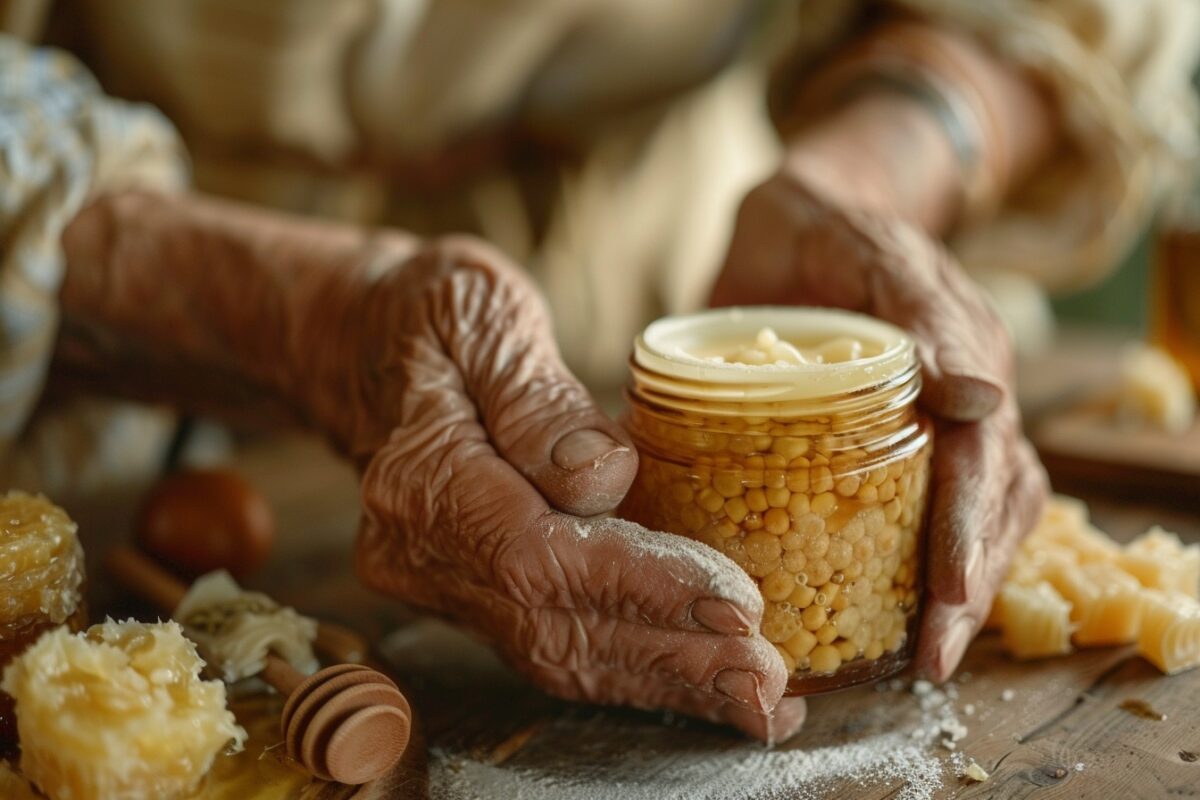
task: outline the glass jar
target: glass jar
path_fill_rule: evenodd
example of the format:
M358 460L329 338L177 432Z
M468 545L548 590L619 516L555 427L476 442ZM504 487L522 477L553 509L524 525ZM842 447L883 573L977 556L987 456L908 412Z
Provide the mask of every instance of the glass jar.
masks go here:
M1195 388L1200 392L1200 207L1200 199L1191 205L1188 212L1178 211L1160 223L1155 250L1155 270L1152 292L1151 328L1154 341L1168 351L1188 370Z
M932 443L931 427L915 405L922 382L911 339L897 328L867 316L825 309L761 307L719 310L662 319L648 326L635 343L627 423L641 456L638 475L618 513L629 520L704 542L731 558L756 580L764 599L763 635L777 647L790 673L789 695L828 691L890 675L904 668L910 659L921 594L922 539ZM745 363L747 351L759 362L775 339L794 346L788 360Z
M13 491L0 496L0 675L8 664L48 630L65 624L73 631L83 630L87 621L83 592L85 569L83 552L76 535L76 525L63 510L43 497ZM0 753L16 744L16 729L11 698L0 691Z

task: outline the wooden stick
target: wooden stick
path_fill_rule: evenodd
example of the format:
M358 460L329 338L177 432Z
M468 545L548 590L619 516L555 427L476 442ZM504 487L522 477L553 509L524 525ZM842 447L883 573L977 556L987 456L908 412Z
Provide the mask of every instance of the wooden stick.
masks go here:
M172 575L159 567L148 558L130 547L118 546L111 550L106 559L106 566L109 572L123 585L133 590L141 597L168 615L173 614L187 592L187 587Z
M173 614L187 593L187 586L155 563L148 557L130 547L119 546L111 550L107 558L107 567L120 583L169 615ZM259 676L283 694L288 695L307 678L285 661L268 652L266 659L266 666Z
M145 600L168 614L173 614L187 592L186 586L148 557L131 547L119 546L112 549L107 556L106 565L110 573L124 585L134 590ZM313 645L316 651L327 660L342 663L364 663L368 654L368 647L360 634L344 626L318 621L317 635Z

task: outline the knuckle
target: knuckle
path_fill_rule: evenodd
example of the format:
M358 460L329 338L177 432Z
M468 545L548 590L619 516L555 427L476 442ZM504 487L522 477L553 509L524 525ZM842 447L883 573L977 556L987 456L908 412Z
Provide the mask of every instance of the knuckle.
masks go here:
M675 649L662 649L640 648L624 655L624 662L628 672L652 677L657 681L674 684L700 685L702 681L697 681L686 674L680 652Z
M548 355L553 349L550 315L542 296L526 274L495 248L478 240L457 236L435 240L427 244L421 255L433 276L427 284L424 307L442 344L456 363L472 374L493 374L504 369L516 369L516 365L537 360L526 357L531 351Z
M590 666L590 656L592 640L589 630L575 617L547 610L535 610L525 615L518 627L513 643L519 650L521 656L536 664L552 666L563 670L578 671Z
M527 362L513 361L508 364L497 382L502 388L487 421L488 429L492 436L510 446L540 447L545 445L544 437L591 424L597 414L584 389L573 381L556 380L548 376L532 374Z
M501 547L510 520L496 508L504 502L486 481L477 480L478 470L470 467L487 441L475 424L450 421L442 424L398 427L368 462L361 483L363 519L358 538L357 568L366 582L385 591L398 592L395 575L406 574L412 579L430 583L432 576L420 574L449 566L469 574Z
M571 589L576 572L571 563L578 560L558 552L551 542L539 529L546 523L544 519L536 521L525 530L511 530L502 525L495 528L491 536L481 539L480 561L489 565L490 580L515 602L526 608L549 606L568 608L573 606Z
M496 247L483 240L465 235L449 235L429 241L423 249L424 257L436 265L440 276L451 281L473 285L480 284L493 289L508 287L513 290L528 291L532 289L532 284L524 272Z
M505 537L496 532L489 536L481 537L477 540L476 555L480 563L486 564L492 581L505 595L524 608L534 608L542 605L544 587L539 585L539 581L530 575L531 558L527 545L520 537L512 536Z

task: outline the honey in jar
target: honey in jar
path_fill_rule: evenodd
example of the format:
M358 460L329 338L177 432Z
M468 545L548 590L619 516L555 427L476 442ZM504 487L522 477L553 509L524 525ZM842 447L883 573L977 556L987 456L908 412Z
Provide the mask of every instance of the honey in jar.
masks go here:
M1190 218L1173 220L1163 226L1158 239L1153 293L1152 326L1154 339L1187 369L1196 390L1200 392L1200 211L1196 211Z
M618 513L645 526L698 540L727 555L755 580L765 601L761 632L776 647L790 673L789 694L807 694L840 688L898 672L910 661L921 591L922 541L932 439L931 427L915 406L921 383L912 340L900 329L864 315L825 309L761 307L719 310L661 319L648 326L635 343L627 422L641 457L638 475Z
M76 536L76 525L63 510L45 498L16 491L0 496L0 672L48 630L64 625L77 632L86 624L86 613L82 597L85 569L83 552ZM0 752L15 744L16 732L11 698L0 691Z

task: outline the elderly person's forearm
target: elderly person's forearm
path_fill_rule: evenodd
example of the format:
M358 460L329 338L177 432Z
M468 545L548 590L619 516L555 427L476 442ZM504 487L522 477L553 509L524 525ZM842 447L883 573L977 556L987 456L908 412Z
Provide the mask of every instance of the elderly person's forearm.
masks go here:
M787 168L860 209L899 215L940 236L965 217L985 216L1052 150L1057 136L1057 111L1034 77L997 57L982 44L965 35L922 22L884 24L816 73L797 105L809 123L788 132Z
M77 215L62 236L68 267L61 293L63 318L54 371L56 382L141 399L149 399L242 421L306 423L310 414L334 413L327 406L348 400L337 396L338 383L324 374L345 358L339 329L373 273L415 249L417 240L398 233L373 233L349 226L293 217L197 195L125 192L101 196Z

